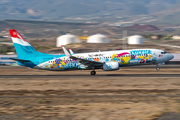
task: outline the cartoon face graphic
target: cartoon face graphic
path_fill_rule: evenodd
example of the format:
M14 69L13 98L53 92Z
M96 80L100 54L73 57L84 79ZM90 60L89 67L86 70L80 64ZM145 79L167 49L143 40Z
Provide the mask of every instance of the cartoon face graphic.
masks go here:
M143 56L139 56L140 59L144 59L145 56L141 55Z
M131 59L136 59L136 56L135 55L131 55Z
M151 55L146 55L145 60L147 60L151 58L153 56Z
M49 68L49 64L44 64L44 68L47 69Z
M117 61L118 57L117 54L113 54L112 57L112 61L115 61L113 62Z
M124 64L129 64L129 59L130 61L131 57L127 55L126 55L121 58L121 62L119 63Z
M57 69L63 69L63 68L60 64L60 67Z
M64 63L64 60L59 58L57 59L56 60L51 63L53 64L50 64L50 68L55 68L62 69L64 65L65 67L66 63L65 61Z
M54 64L60 64L65 65L65 64L64 60L60 59L56 59L54 62L56 63Z
M121 61L122 59L121 58L126 55L131 55L127 52L123 52L125 53L115 54L113 54L112 57L112 61L115 61L113 62L117 61Z

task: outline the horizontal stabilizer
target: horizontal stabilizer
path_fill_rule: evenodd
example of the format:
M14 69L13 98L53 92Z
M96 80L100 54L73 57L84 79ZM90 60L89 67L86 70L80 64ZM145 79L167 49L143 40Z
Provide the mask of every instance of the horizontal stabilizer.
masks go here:
M13 58L8 58L15 61L26 62L30 62L30 60L17 59Z

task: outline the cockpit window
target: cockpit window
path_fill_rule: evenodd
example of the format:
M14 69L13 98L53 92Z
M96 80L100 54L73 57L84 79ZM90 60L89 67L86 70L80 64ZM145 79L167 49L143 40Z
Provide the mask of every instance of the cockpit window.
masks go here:
M160 53L162 54L166 54L168 52L165 51L163 52Z

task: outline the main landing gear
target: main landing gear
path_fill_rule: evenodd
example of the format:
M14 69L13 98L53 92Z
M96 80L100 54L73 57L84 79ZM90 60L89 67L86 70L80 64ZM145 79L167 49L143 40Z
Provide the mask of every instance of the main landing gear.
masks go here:
M96 75L96 71L91 71L91 75Z

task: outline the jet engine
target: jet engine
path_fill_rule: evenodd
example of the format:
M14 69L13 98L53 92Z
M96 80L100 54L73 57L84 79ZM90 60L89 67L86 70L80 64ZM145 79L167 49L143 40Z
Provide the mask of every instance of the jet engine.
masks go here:
M108 71L119 70L119 63L117 62L107 62L103 64L103 71Z

